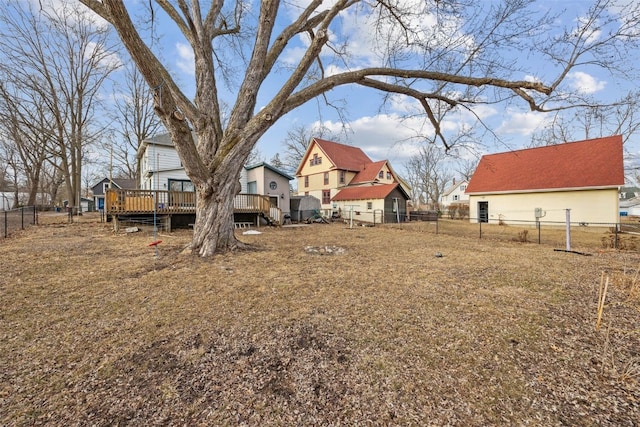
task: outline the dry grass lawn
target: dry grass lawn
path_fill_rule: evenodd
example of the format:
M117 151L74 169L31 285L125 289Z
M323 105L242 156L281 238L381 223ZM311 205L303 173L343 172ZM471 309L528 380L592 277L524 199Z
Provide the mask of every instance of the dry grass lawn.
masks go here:
M639 278L640 252L601 249L596 235L592 247L579 248L590 256L555 251L553 246L432 233L429 224L349 229L343 224L314 224L306 227L261 228L262 235L237 235L258 249L201 260L183 252L190 232L161 233L158 252L147 245L155 238L150 231L115 234L107 225L87 216L75 224L56 223L55 218L0 242L0 424L7 426L163 425L332 426L342 425L455 426L527 425L546 426L634 426L640 424L640 289ZM601 327L595 330L599 289L610 278ZM335 247L345 251L326 252Z

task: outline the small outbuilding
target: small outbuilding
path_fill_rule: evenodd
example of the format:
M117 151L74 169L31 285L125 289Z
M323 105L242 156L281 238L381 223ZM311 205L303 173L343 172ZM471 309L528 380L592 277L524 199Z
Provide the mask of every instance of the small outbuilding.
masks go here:
M302 196L292 196L290 202L290 220L297 222L301 222L316 215L320 214L321 202L318 198L308 195Z
M342 217L364 222L369 223L388 223L405 222L407 214L407 201L410 198L399 183L393 183L391 184L369 185L348 187L344 188L331 199L336 206Z
M539 221L565 223L566 211L570 209L571 222L595 225L600 224L605 225L616 224L619 220L619 188L624 185L623 150L622 136L607 137L513 151L483 156L466 189L469 198L471 222L518 223Z

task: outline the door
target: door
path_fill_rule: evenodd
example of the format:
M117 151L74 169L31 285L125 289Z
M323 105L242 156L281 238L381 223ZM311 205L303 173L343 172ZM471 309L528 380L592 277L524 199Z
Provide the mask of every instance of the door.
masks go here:
M482 201L478 202L478 221L484 223L488 223L488 201Z

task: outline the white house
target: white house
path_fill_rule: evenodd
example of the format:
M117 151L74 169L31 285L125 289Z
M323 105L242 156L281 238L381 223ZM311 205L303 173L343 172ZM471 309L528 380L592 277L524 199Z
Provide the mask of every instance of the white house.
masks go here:
M465 193L469 181L464 180L457 182L454 177L451 187L450 185L443 193L440 198L439 205L440 203L440 209L444 211L447 210L450 205L454 203L463 204L469 204L469 195Z
M140 184L139 188L143 190L162 190L185 191L194 191L193 185L189 179L183 167L177 152L169 134L161 134L148 139L143 140L138 150L137 155L138 165L140 173Z
M140 173L140 190L164 190L189 192L195 190L194 186L187 175L169 134L161 134L145 140L141 144L137 153ZM241 193L248 194L268 195L272 205L280 209L283 215L290 214L290 195L289 184L295 178L266 163L262 162L254 165L245 166L241 172L240 180L241 186Z
M619 202L620 206L620 215L630 217L640 217L640 197L634 197L634 198L622 200Z

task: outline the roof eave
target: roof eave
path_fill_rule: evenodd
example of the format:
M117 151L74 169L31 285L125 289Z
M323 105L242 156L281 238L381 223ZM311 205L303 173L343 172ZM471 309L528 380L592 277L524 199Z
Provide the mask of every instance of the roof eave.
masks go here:
M531 193L565 192L575 191L596 190L619 189L621 185L607 185L605 186L574 187L562 188L531 189L519 189L496 191L485 191L469 192L465 192L465 194L474 196L479 195L498 194Z

